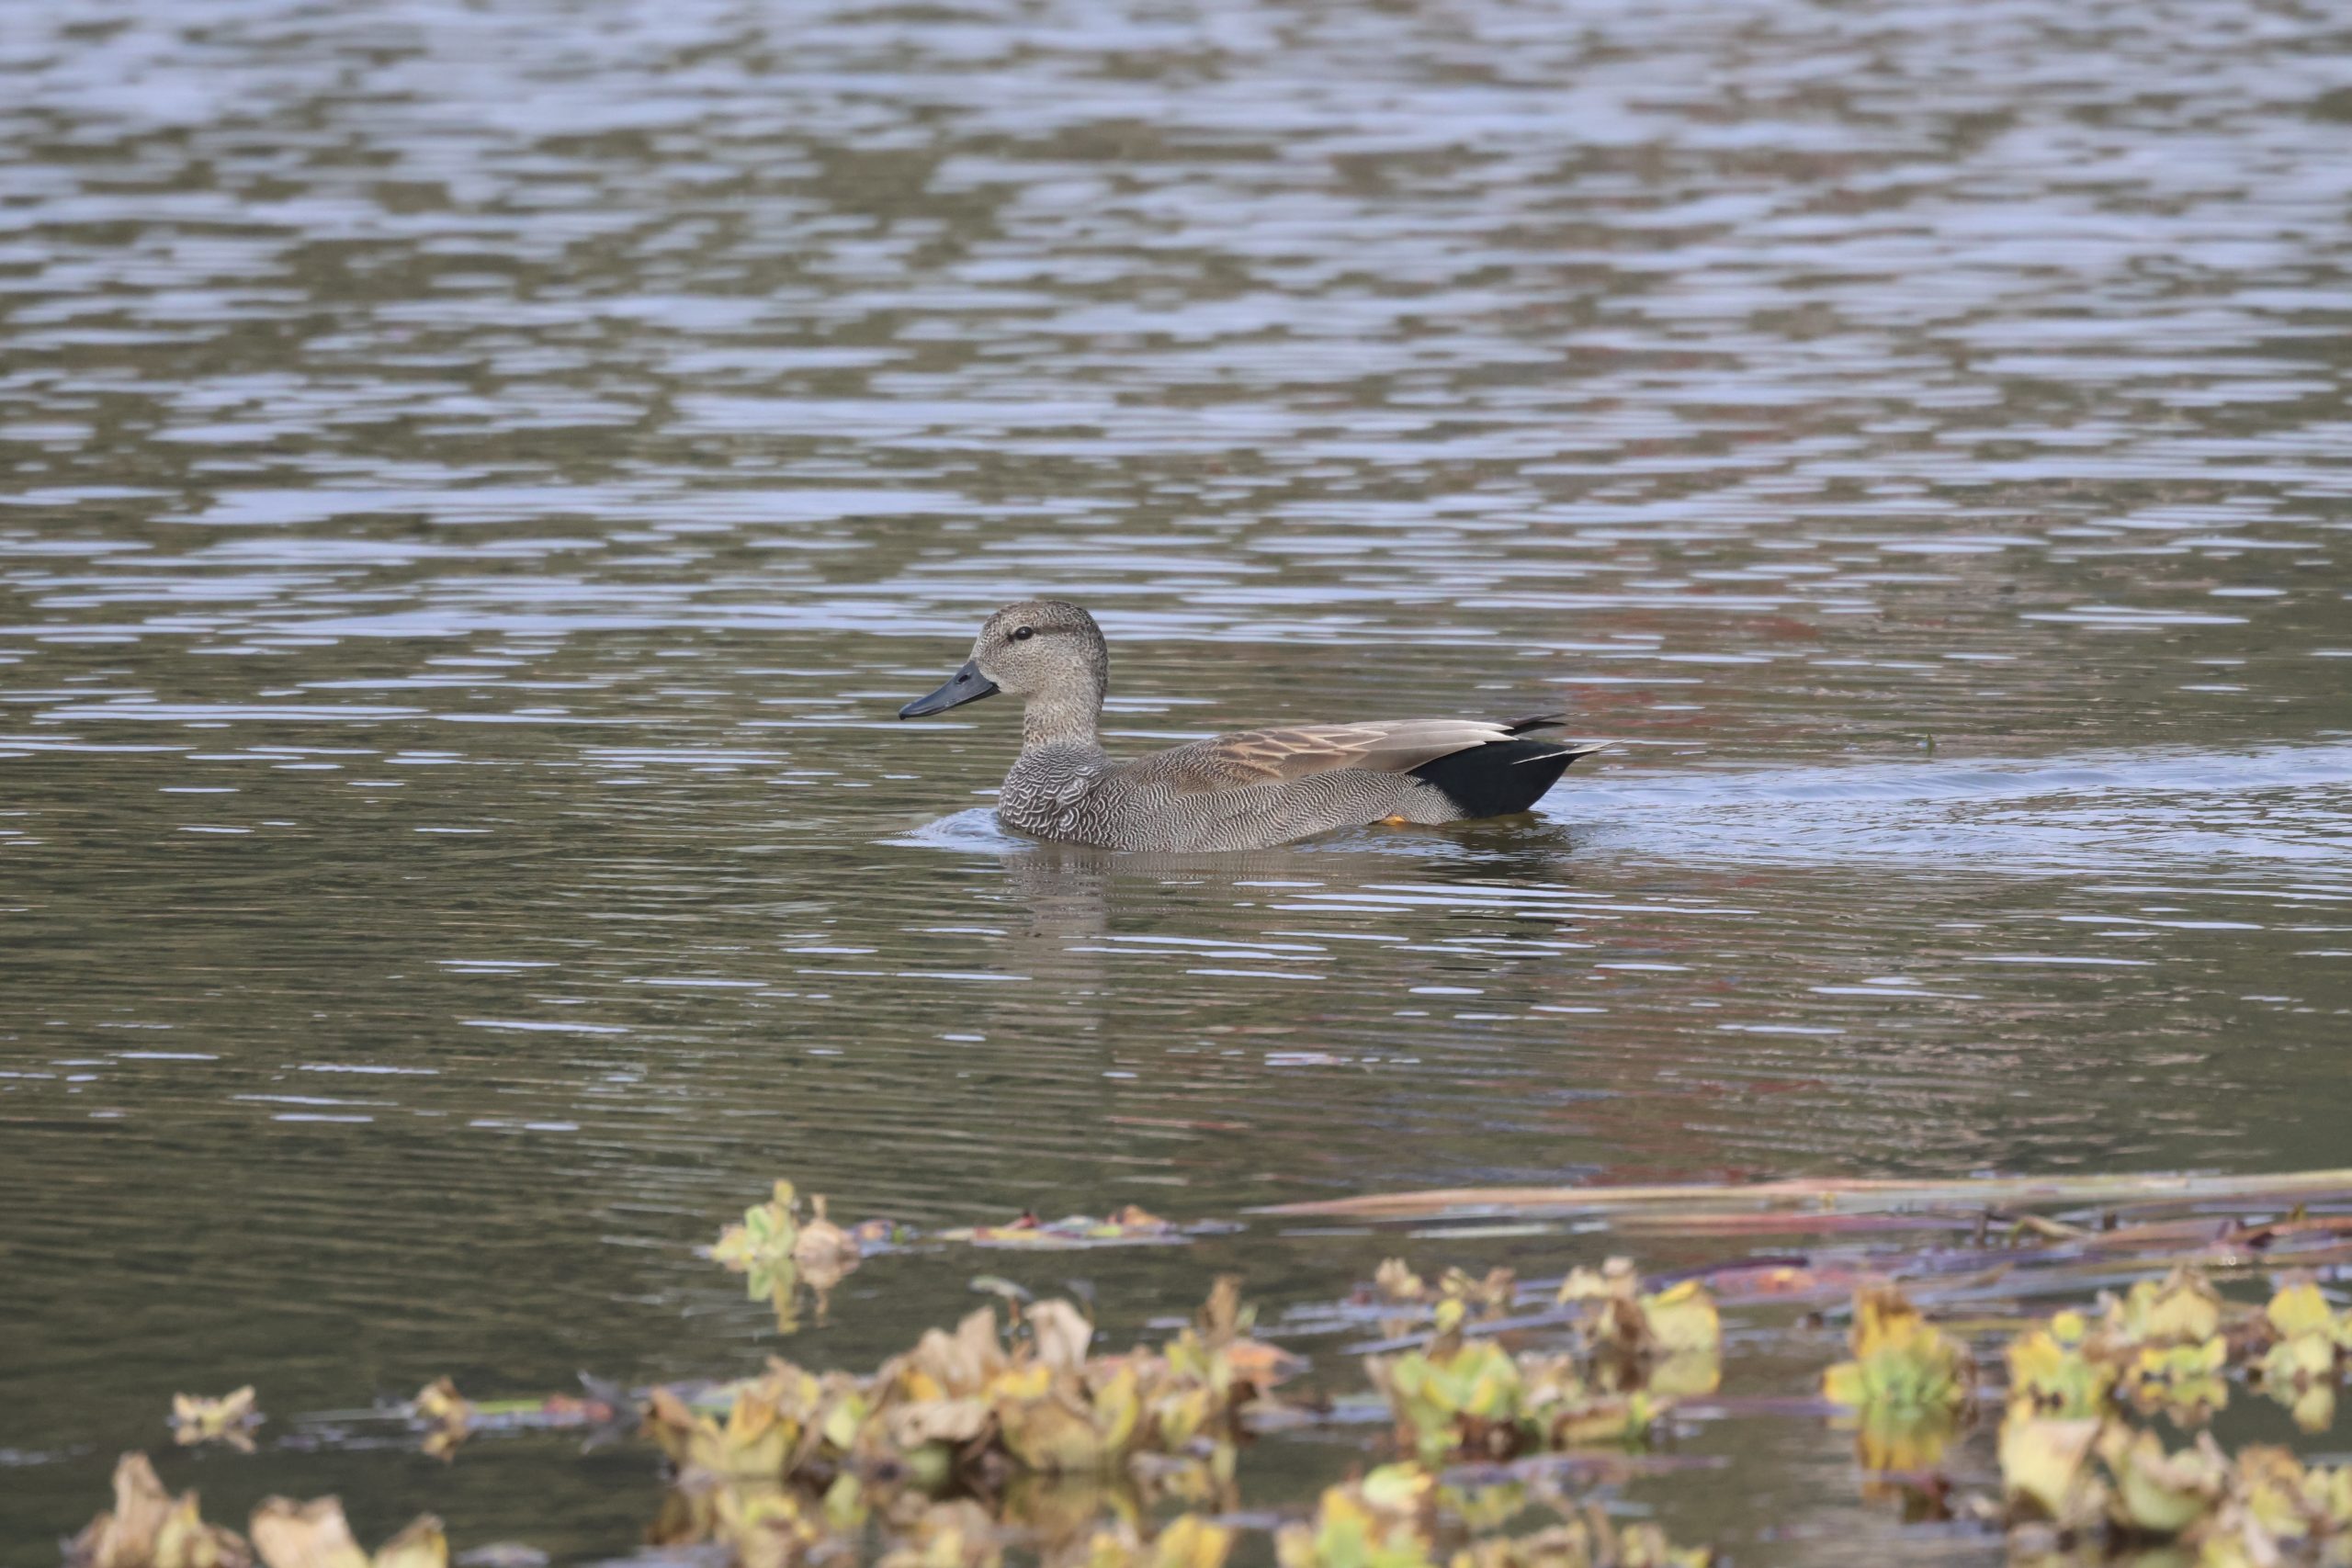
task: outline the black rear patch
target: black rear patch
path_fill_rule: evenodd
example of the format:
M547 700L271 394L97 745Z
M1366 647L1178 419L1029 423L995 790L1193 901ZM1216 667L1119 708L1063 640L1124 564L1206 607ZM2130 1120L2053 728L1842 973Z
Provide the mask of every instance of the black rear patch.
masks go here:
M1412 774L1438 787L1466 818L1492 817L1527 811L1548 791L1579 753L1553 740L1510 739L1473 747L1433 761L1411 771Z

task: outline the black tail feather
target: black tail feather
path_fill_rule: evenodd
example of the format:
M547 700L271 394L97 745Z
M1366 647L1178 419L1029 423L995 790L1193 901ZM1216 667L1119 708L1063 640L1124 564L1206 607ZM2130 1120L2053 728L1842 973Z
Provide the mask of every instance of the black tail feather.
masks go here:
M1413 774L1438 787L1465 818L1494 817L1527 811L1555 784L1571 762L1585 752L1542 739L1510 739L1477 746L1442 757L1412 770ZM1526 724L1557 724L1557 719L1522 721Z

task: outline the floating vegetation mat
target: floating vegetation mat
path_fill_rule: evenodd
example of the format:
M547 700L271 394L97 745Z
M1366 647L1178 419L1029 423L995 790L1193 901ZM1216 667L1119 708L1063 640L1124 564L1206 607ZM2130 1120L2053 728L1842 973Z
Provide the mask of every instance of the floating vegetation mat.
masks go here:
M1350 1293L1260 1324L1233 1277L1216 1278L1193 1317L1153 1343L1107 1349L1084 1305L979 1280L997 1298L866 1372L773 1360L757 1378L491 1402L470 1400L446 1378L367 1421L294 1418L307 1443L380 1444L388 1423L447 1461L500 1437L562 1431L639 1444L670 1483L637 1560L717 1568L876 1562L887 1568L989 1568L1006 1560L1088 1568L1219 1568L1229 1560L1294 1568L1656 1568L1717 1561L1707 1542L1678 1541L1623 1499L1628 1481L1708 1462L1678 1451L1697 1423L1826 1421L1851 1434L1860 1487L1945 1550L1972 1537L2018 1561L2145 1561L2217 1568L2352 1563L2352 1462L2330 1458L2352 1326L2339 1282L2352 1260L2352 1171L2273 1177L1476 1190L1356 1199L1268 1211L1282 1219L1413 1228L1408 1246ZM166 1490L143 1452L118 1464L112 1503L64 1548L69 1563L99 1568L447 1568L453 1551L437 1519L422 1517L371 1551L356 1540L336 1499L266 1499L237 1530ZM845 1227L782 1182L707 1249L789 1321L854 1269L914 1247L1176 1245L1230 1224L1182 1224L1139 1212L921 1236L878 1221ZM1650 1274L1627 1257L1541 1279L1416 1255L1501 1228L1522 1258L1542 1256L1544 1228L1571 1221L1722 1248L1715 1261ZM1246 1470L1300 1437L1360 1448L1352 1476L1285 1513L1242 1506ZM262 1398L250 1389L172 1400L176 1441L255 1450ZM2225 1448L2212 1422L2238 1400L2272 1410L2285 1440ZM1804 1370L1764 1393L1726 1394L1724 1366L1744 1355ZM1811 1239L1799 1250L1737 1250L1764 1231ZM515 1550L478 1543L458 1562L493 1562Z
M1231 1233L1243 1227L1229 1221L1206 1220L1178 1224L1131 1204L1101 1219L1078 1214L1048 1222L1029 1212L1001 1224L926 1233L887 1220L866 1220L845 1229L830 1220L826 1198L813 1195L804 1206L792 1181L777 1180L768 1201L747 1208L741 1223L726 1226L706 1256L744 1277L748 1296L772 1303L780 1333L797 1330L805 1303L821 1322L829 1309L831 1292L863 1259L948 1244L1045 1253L1111 1247L1180 1246L1200 1236Z

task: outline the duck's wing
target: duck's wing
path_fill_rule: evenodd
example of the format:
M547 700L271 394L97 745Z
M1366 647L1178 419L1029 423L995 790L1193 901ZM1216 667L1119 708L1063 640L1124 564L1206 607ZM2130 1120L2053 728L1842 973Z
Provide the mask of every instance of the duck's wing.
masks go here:
M1140 760L1181 790L1205 791L1284 782L1337 769L1404 773L1459 752L1510 739L1533 729L1556 727L1566 721L1555 715L1503 722L1459 718L1425 718L1276 728L1222 735Z

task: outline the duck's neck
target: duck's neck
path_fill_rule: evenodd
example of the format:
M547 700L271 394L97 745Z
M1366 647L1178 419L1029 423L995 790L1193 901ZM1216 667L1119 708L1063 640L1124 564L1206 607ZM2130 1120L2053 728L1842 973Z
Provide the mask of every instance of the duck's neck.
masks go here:
M1043 747L1074 745L1100 750L1099 720L1105 693L1100 683L1090 682L1084 686L1033 694L1025 702L1023 724L1023 750L1027 751Z

